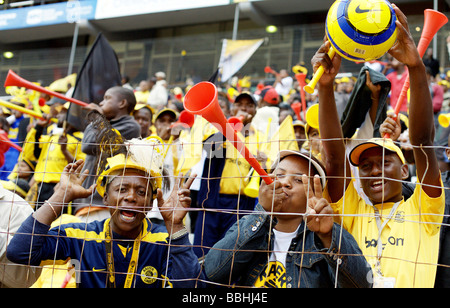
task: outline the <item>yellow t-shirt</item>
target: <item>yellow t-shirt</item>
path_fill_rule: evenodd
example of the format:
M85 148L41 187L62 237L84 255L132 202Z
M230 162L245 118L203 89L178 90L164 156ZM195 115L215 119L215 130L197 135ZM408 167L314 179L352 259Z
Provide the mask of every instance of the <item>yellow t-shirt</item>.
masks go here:
M251 168L251 166L245 159L236 149L233 144L227 141L223 144L226 150L225 163L220 183L220 194L232 194L236 195L242 193L247 183L247 176ZM258 148L258 141L260 137L259 133L255 130L253 130L253 134L251 133L245 139L239 132L238 135L241 141L243 139L246 146L252 154L256 157Z
M142 103L147 104L147 102L150 91L136 91L134 92L136 99L137 103Z
M381 262L381 271L384 277L395 277L395 287L406 288L415 287L419 288L428 287L434 287L436 268L438 257L440 228L444 214L445 196L442 192L440 197L434 198L429 197L418 183L413 194L407 201L402 200L392 217L383 229L381 236L383 247ZM334 212L341 215L335 220L339 223L343 222L344 228L351 233L357 242L367 260L374 270L377 258L377 251L378 229L376 221L374 208L358 195L353 183L349 183L343 198L337 202L331 204ZM389 215L394 203L385 203L376 205L381 215L381 225Z
M59 134L57 135L43 135L40 139L41 154L36 167L34 175L36 182L52 183L59 182L62 172L68 163L61 150L61 146L58 144ZM67 150L74 156L74 160L85 159L86 154L81 151L81 142L83 133L79 132L73 133L77 138L71 135L67 134Z

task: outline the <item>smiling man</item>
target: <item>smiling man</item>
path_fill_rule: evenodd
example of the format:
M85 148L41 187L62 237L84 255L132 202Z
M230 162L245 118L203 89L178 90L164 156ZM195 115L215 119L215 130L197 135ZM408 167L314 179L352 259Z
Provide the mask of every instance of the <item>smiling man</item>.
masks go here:
M393 4L397 17L397 41L389 51L392 56L408 67L410 79L409 136L413 148L418 184L409 200L404 201L402 193L402 182L407 176L407 166L401 150L388 138L371 139L354 147L347 159L341 126L337 112L333 92L333 83L341 63L341 57L336 54L332 60L327 54L330 45L328 41L321 46L311 61L315 71L321 64L326 71L319 81L319 122L323 145L323 159L328 175L327 193L334 211L339 215L338 220L355 238L374 271L374 286L385 287L434 287L439 246L439 231L444 212L444 196L438 163L433 146L434 132L434 122L431 96L428 87L425 67L409 31L406 16ZM348 161L358 167L360 182L365 195L359 194L354 185Z
M105 166L97 181L97 189L112 217L108 219L89 223L73 223L50 229L50 224L59 217L63 207L76 198L85 197L91 194L96 184L86 189L82 185L89 171L82 172L83 166L82 160L67 165L61 176L61 180L53 196L23 223L14 239L8 247L8 258L13 262L35 266L72 259L81 262L77 279L80 287L138 288L185 287L199 287L197 278L202 277L199 264L188 239L188 233L184 225L183 220L190 204L189 189L194 177L191 178L183 185L180 176L171 194L166 200L162 199L162 171L161 144L148 139L126 144L127 152L117 154L108 158ZM165 226L152 224L146 217L155 197L165 222ZM144 148L144 152L132 151Z

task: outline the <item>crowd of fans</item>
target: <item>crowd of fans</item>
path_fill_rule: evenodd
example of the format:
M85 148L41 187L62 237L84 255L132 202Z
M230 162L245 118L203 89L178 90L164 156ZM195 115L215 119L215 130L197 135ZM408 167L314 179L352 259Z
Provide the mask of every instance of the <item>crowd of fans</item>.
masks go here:
M253 84L248 77L234 77L230 82L218 85L218 103L227 119L236 118L241 125L237 133L266 171L276 175L277 181L269 184L256 175L250 164L227 142L217 128L198 116L188 120L182 117L184 96L194 84L183 87L168 85L164 71L134 85L124 76L122 86L108 88L101 104L91 103L84 109L90 122L84 131L79 131L65 121L71 103L40 93L42 120L3 106L0 121L1 135L22 147L20 151L5 142L0 143L0 176L2 187L0 249L0 286L5 287L114 286L123 279L124 286L158 286L201 287L206 282L228 286L236 284L264 287L325 286L371 286L379 283L383 286L450 286L448 247L445 235L448 207L437 210L439 219L424 220L432 225L424 233L431 232L430 238L417 235L423 247L439 252L438 259L419 259L417 263L428 262L424 268L416 264L417 277L399 276L370 281L366 274L372 270L376 278L380 269L392 272L394 267L403 269L410 260L397 260L387 267L372 263L367 256L370 246L381 248L374 254L380 256L387 245L402 246L404 238L382 237L383 244L353 230L362 223L356 218L350 222L341 203L359 204L362 200L342 199L343 184L335 179L332 188L326 186L325 174L347 178L330 165L331 159L340 159L341 144L333 144L334 140L363 141L389 133L400 147L380 145L391 153L396 153L406 167L399 181L403 186L402 198L411 200L411 208L417 203L438 204L444 195L424 188L422 193L430 195L430 199L415 198L414 183L427 183L413 140L411 125L417 126L417 92L413 92L403 101L397 118L391 115L406 77L410 73L412 86L417 78L426 82L420 86L429 90L433 116L432 152L426 151L431 173L435 154L444 188L448 185L447 172L450 168L449 128L439 120L450 112L450 72L439 72L430 52L423 60L426 78L416 71L415 54L404 50L405 57L388 55L385 61L366 62L358 76L341 72L319 86L333 93L334 100L317 90L313 94L305 93L303 101L299 81L286 68L268 75L268 79ZM100 158L107 147L98 137L103 134L99 121L114 129L123 140L152 140L155 135L163 147L164 184L155 184L159 188L167 186L160 192L153 187L150 210L144 211L146 223L143 228L153 235L166 232L176 248L168 253L166 244L156 255L151 244L164 243L164 237L150 240L140 249L147 252L139 261L154 264L135 271L140 278L128 278L135 244L121 245L126 267L115 261L117 277L110 271L108 260L94 242L108 241L105 221L114 220L114 205L109 190L115 179L105 185L97 179L113 165L102 165ZM72 276L70 262L58 263L65 255L47 242L37 241L37 254L22 254L18 247L31 251L24 230L34 233L47 233L56 238L63 236L83 239L82 247L73 243L96 267ZM370 124L368 131L366 121L348 133L343 125L347 122L358 122L351 116L360 99L357 94L366 91L372 101L366 110ZM292 192L300 199L292 201L274 193L286 186L294 186L289 179L291 173L315 176L313 182L298 175ZM37 93L10 90L12 104L33 109L30 97ZM178 202L191 207L182 216L169 216L164 210L178 198ZM355 168L351 172L356 178L363 158L362 152L350 159ZM331 106L327 118L316 109L320 98ZM395 213L395 220L413 220L403 210ZM364 202L373 206L381 201L368 194ZM306 282L301 282L296 264L302 264ZM74 183L67 175L81 174L84 181ZM121 210L124 220L135 219L136 214ZM303 225L304 216L295 214L319 215ZM344 128L344 136L331 128L336 124ZM324 44L315 56L316 63L320 62ZM57 91L70 95L70 84ZM273 221L260 213L275 212ZM99 267L106 278L94 276ZM66 223L75 224L63 229L56 227ZM63 185L71 185L72 193L65 191ZM115 220L116 231L125 229ZM307 193L309 185L314 186L314 193ZM364 188L355 184L356 191L361 193ZM383 212L385 222L393 217ZM304 251L317 253L321 258L308 254ZM347 187L344 197L351 198ZM325 191L331 195L325 203ZM180 178L190 178L184 185ZM326 220L320 215L332 215ZM14 234L23 223L21 232ZM19 267L15 262L29 265ZM256 187L256 195L249 190ZM257 184L250 183L256 176ZM7 246L17 236L16 242Z

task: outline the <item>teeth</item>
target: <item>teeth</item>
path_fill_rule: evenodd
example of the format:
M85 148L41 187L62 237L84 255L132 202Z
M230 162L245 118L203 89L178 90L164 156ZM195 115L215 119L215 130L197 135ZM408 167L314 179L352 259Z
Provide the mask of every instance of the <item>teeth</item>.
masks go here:
M121 213L120 215L121 219L127 222L131 222L134 221L136 216L128 216L124 215Z
M372 185L382 185L383 182L381 181L377 181L372 183L374 184Z

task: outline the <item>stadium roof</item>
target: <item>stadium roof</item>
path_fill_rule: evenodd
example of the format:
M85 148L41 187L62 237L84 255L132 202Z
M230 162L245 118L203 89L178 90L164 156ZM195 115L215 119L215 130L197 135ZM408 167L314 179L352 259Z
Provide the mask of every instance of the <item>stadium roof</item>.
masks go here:
M95 18L79 22L79 35L92 34L101 30L105 35L138 31L143 31L160 28L234 20L236 4L229 0L208 0L209 6L179 9L174 8L160 11L143 8L136 12L123 16L114 15L113 10L120 11L117 7L112 8L110 16L97 17L100 11L103 15L104 9L98 9ZM309 23L317 22L324 18L330 5L330 0L317 0L313 1L307 0L256 0L254 1L244 1L240 3L240 19L252 19L256 24L266 25L273 24L277 25ZM14 29L3 29L0 33L0 44L9 44L72 37L74 32L74 23L62 23ZM397 0L394 2L404 10L409 10L411 14L420 14L426 8L433 8L433 1L409 0ZM440 11L447 10L450 0L443 1L439 1ZM129 8L130 3L143 2L152 3L152 0L134 0L132 1L123 1ZM109 0L90 0L97 6ZM1 10L1 15L14 10ZM172 3L182 3L181 0L171 0ZM13 9L19 12L30 8ZM2 19L0 14L0 29ZM188 1L183 1L187 3L196 3ZM34 10L40 6L33 6ZM153 2L162 3L153 0Z

